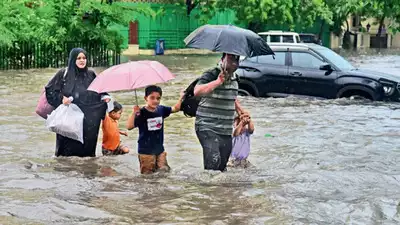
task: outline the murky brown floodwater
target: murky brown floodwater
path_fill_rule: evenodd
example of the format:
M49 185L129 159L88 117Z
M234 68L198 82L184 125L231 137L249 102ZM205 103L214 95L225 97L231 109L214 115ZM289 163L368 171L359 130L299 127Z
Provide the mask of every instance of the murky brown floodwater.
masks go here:
M400 117L399 104L358 102L345 100L308 100L292 98L280 99L242 99L243 105L251 111L257 129L253 137L250 159L254 167L246 170L234 169L224 173L203 171L201 147L196 138L192 119L188 119L180 114L171 116L166 122L166 148L169 154L169 162L173 169L172 173L141 176L138 172L138 163L136 151L137 130L129 132L129 137L123 137L123 142L131 147L132 151L129 155L113 157L102 157L99 144L96 158L85 159L75 158L54 158L55 135L45 129L44 121L33 113L42 87L56 70L49 69L20 72L0 72L0 224L400 224ZM164 104L173 104L180 90L202 71L215 63L217 57L159 57L178 77L164 88ZM363 67L399 74L400 56L366 57L352 59ZM119 93L114 95L126 108L121 124L123 129L133 102L133 93ZM264 137L268 133L275 137Z

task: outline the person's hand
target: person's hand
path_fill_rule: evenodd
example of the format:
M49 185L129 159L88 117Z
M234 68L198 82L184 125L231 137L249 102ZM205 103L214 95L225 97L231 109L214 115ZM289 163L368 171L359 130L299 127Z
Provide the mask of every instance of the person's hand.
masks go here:
M111 97L107 95L103 97L102 96L102 100L107 103L109 103L111 101Z
M251 118L249 113L246 111L245 111L240 115L240 119L244 121L245 124L248 124L250 122L250 118Z
M242 111L240 115L241 118L246 117L250 117L249 113L246 111Z
M180 99L184 99L183 98L185 94L185 90L182 90L180 93Z
M72 103L72 102L71 98L68 98L64 96L63 97L62 103L65 105L68 105Z
M133 109L133 113L137 115L140 115L140 107L137 105L135 105Z
M225 81L225 72L221 71L217 79L217 80L220 85L224 83Z
M125 131L120 131L120 134L126 136L128 136L128 133Z

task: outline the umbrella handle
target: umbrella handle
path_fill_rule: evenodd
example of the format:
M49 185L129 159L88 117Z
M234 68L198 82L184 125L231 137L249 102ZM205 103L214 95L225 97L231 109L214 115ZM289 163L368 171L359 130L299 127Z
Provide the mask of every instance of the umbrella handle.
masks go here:
M135 89L135 92L136 104L138 107L138 102L137 93Z

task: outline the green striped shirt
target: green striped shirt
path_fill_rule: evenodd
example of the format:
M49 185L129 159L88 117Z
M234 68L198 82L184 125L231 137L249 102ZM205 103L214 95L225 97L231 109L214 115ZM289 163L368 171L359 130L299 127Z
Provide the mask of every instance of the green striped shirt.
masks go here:
M225 81L225 82L208 95L203 96L199 104L196 114L196 119L195 124L198 130L202 131L209 130L222 135L232 135L233 129L233 124L235 112L235 100L238 94L238 82L234 80ZM220 68L215 68L204 73L197 84L199 85L208 83L212 81L216 80L220 72Z

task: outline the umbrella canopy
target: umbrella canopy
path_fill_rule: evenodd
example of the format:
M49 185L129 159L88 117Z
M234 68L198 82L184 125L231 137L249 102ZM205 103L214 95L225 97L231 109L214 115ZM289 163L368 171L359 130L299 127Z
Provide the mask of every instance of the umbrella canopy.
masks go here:
M221 52L248 57L252 57L260 55L273 55L273 52L266 42L260 36L253 32L249 30L241 28L231 25L204 25L195 30L189 35L185 39L184 41L187 47L197 48L202 49L206 49L217 52Z
M175 78L175 76L162 64L156 61L149 61L145 60L143 61L134 61L118 65L111 67L99 74L91 84L88 89L99 93L108 92L129 90L133 90L139 88L158 83L163 83Z

